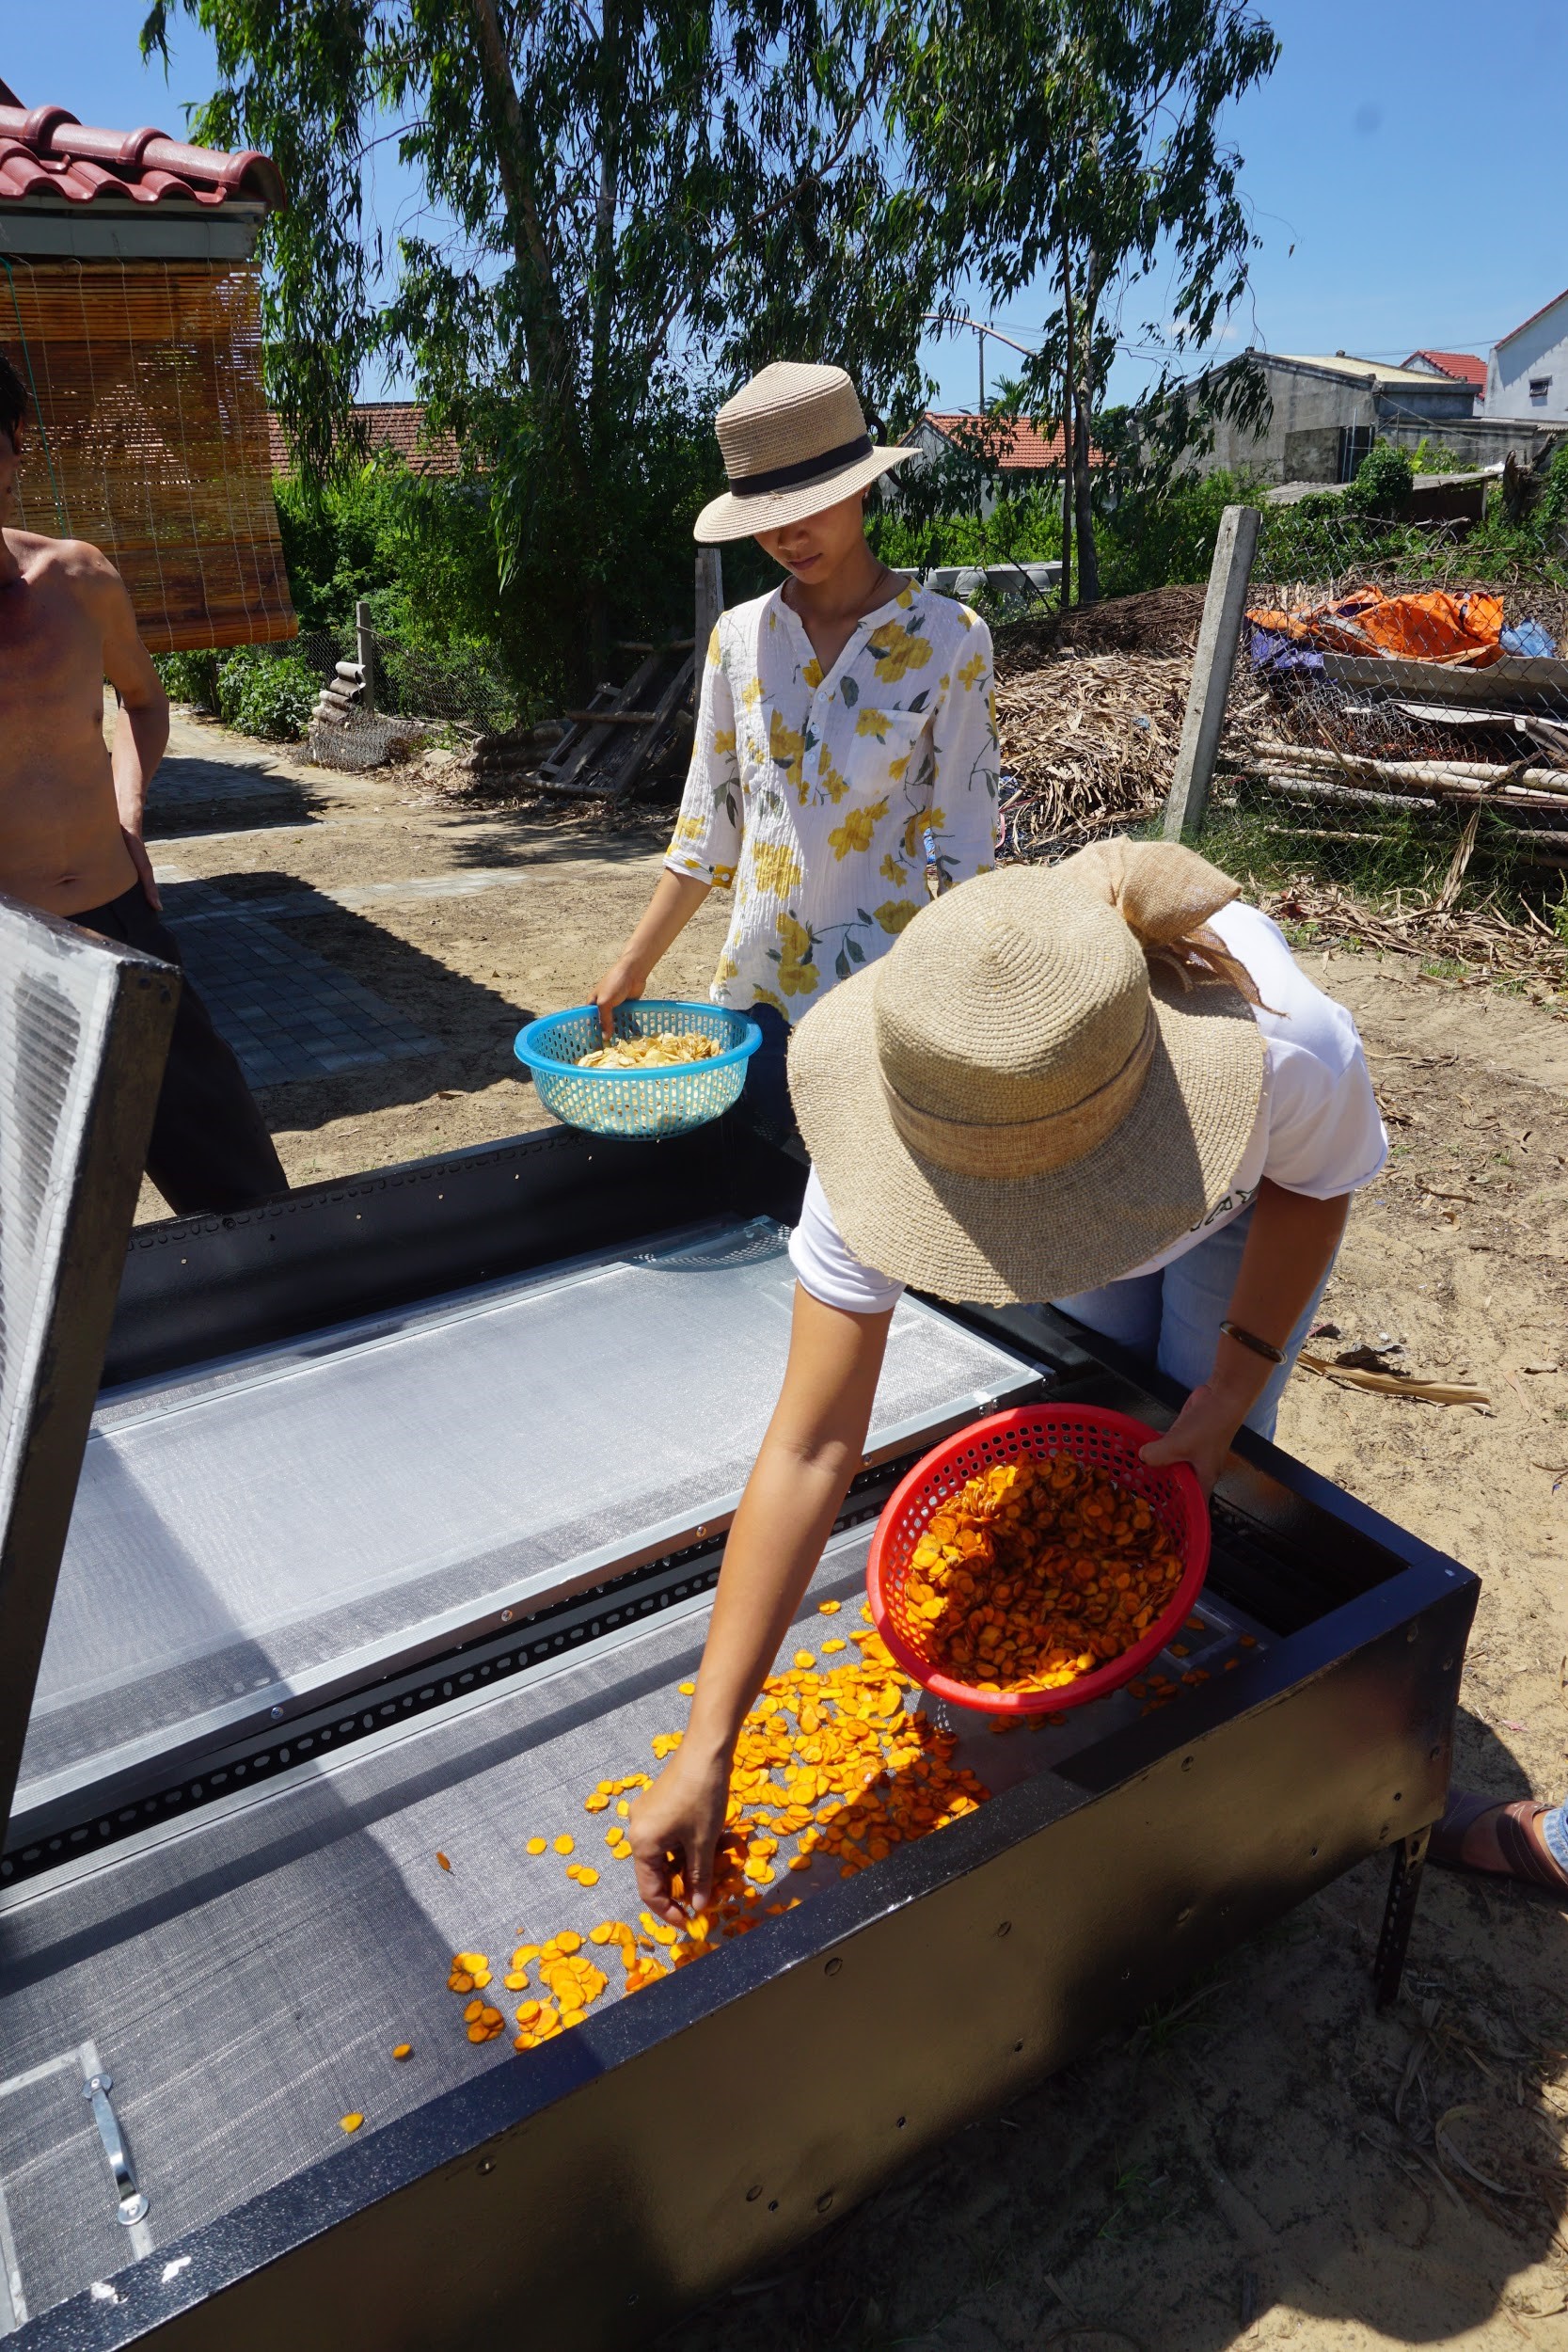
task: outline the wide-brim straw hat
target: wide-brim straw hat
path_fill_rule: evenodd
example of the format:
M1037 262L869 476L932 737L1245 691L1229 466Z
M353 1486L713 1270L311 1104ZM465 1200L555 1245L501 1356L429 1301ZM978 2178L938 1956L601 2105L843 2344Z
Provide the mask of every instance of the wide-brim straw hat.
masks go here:
M780 361L765 368L718 411L716 428L726 467L729 489L705 506L694 525L693 537L706 543L730 541L800 521L852 495L915 453L911 448L895 448L872 442L853 382L842 368Z
M1236 883L1178 844L1099 844L1053 869L1015 868L974 878L921 911L882 960L832 990L794 1029L787 1068L798 1122L845 1243L871 1268L947 1299L996 1305L1063 1297L1119 1279L1197 1226L1225 1200L1259 1116L1266 1057L1250 978L1205 925L1238 892Z

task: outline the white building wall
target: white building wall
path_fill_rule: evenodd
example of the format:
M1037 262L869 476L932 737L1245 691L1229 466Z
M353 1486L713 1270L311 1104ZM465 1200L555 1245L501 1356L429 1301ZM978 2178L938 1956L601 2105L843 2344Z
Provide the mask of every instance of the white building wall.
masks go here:
M1506 417L1544 423L1568 423L1568 294L1567 290L1534 319L1493 348L1488 362L1485 412L1488 417ZM1546 386L1544 397L1530 389L1532 383Z

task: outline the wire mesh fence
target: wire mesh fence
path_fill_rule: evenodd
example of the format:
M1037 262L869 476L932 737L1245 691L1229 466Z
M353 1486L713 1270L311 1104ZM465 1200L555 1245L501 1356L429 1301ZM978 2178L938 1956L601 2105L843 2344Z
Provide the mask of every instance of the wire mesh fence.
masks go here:
M1479 563L1462 530L1372 524L1312 512L1310 505L1271 510L1260 531L1205 834L1205 850L1259 888L1353 895L1373 911L1458 914L1483 908L1546 932L1568 869L1568 574L1545 563L1527 571Z

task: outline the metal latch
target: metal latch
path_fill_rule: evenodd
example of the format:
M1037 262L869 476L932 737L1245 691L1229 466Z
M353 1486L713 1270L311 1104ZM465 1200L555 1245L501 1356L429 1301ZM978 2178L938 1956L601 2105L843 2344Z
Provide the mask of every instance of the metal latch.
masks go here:
M121 2133L108 2096L113 2087L113 2077L104 2072L88 2076L83 2087L83 2096L89 2102L119 2194L118 2219L127 2228L142 2220L150 2208L147 2197L136 2188Z

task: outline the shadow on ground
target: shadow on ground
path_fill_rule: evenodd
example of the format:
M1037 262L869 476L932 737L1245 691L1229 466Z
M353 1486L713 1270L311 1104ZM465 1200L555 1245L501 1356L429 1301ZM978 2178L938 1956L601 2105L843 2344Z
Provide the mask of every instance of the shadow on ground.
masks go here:
M1378 2015L1370 1974L1387 1879L1377 1858L1313 1898L1177 1998L993 2117L956 2135L816 2240L659 2339L662 2352L800 2352L804 2345L882 2352L895 2345L972 2352L1223 2352L1235 2344L1348 2347L1472 2341L1560 2346L1568 2322L1563 2136L1568 2108L1568 1921L1551 1900L1501 1882L1428 1869L1401 2003ZM1508 1798L1527 1793L1514 1762L1483 1723L1461 1716L1460 1778ZM854 2052L824 2050L824 2064L854 2066ZM963 1997L963 1987L932 1985L932 2001Z
M227 876L217 875L188 888L194 916L180 915L187 893L177 884L166 892L166 903L197 980L227 930L281 943L295 953L297 971L293 984L285 962L270 983L257 1034L286 1033L293 995L303 1004L321 993L310 968L320 961L375 1001L368 1037L404 1035L405 1043L277 1084L258 1083L271 1125L305 1130L368 1110L421 1103L441 1090L475 1093L500 1079L524 1079L512 1051L513 1038L532 1012L477 979L469 978L367 917L342 908L288 873L251 871L232 878L244 890L233 900L231 925L224 913ZM230 1021L247 991L233 989ZM225 1008L214 1002L210 1008L224 1027Z
M167 755L157 772L146 813L146 836L150 841L173 839L191 833L260 828L270 824L296 824L312 822L331 797L325 775L321 786L278 767L260 751L253 760Z

